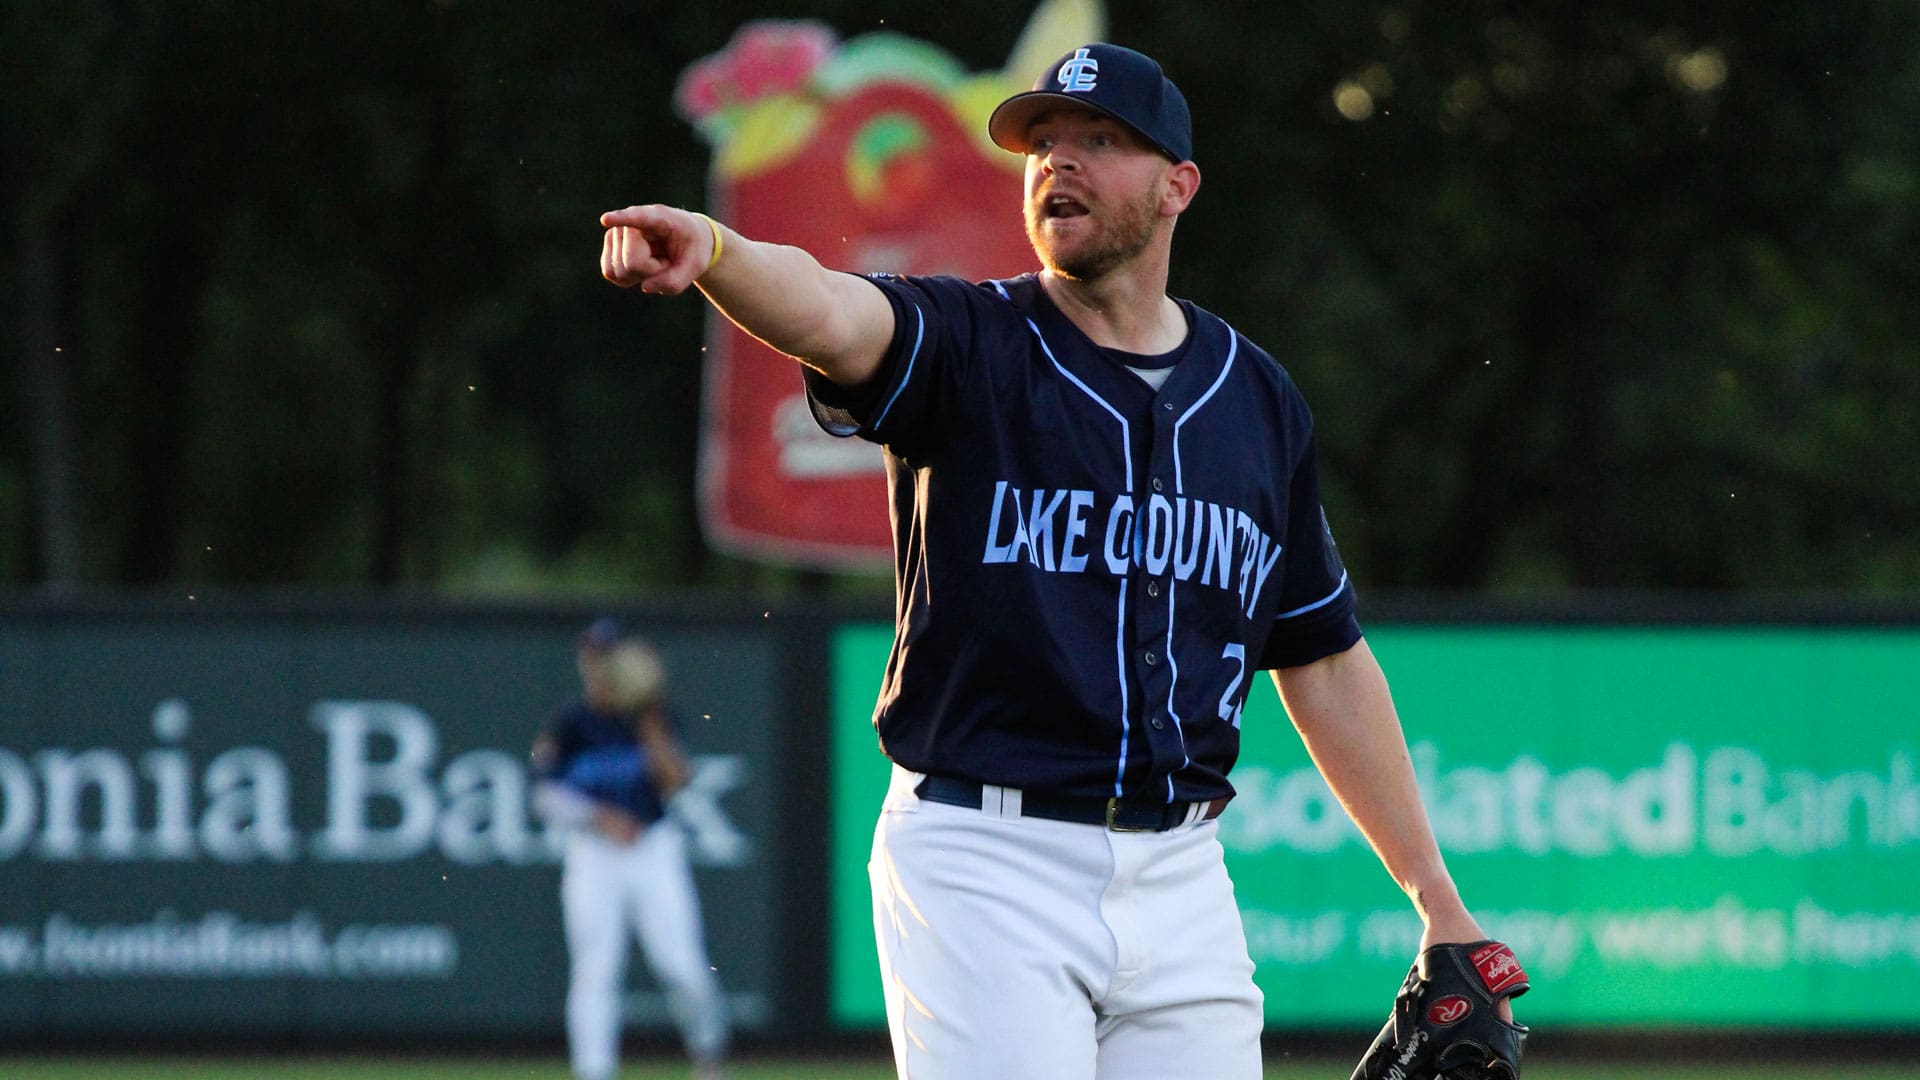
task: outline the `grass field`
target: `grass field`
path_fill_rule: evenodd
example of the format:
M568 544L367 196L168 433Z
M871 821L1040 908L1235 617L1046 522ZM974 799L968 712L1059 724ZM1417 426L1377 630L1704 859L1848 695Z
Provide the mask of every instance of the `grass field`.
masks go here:
M563 1062L543 1059L385 1060L370 1058L289 1058L267 1057L200 1059L188 1057L10 1057L0 1052L0 1076L8 1080L570 1080ZM1920 1063L1832 1064L1781 1062L1753 1064L1700 1063L1665 1065L1638 1062L1622 1065L1528 1060L1527 1080L1920 1080ZM894 1080L891 1068L883 1061L792 1061L753 1059L740 1062L729 1073L729 1080ZM1352 1062L1316 1060L1269 1063L1265 1080L1347 1080ZM630 1062L621 1080L684 1080L688 1072L680 1062Z

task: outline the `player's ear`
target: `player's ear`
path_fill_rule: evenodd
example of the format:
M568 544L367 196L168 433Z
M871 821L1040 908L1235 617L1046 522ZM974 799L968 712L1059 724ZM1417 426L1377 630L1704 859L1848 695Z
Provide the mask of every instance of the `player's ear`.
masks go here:
M1163 216L1174 217L1185 211L1199 189L1200 183L1200 173L1196 164L1191 161L1184 161L1170 167L1162 194L1160 211Z

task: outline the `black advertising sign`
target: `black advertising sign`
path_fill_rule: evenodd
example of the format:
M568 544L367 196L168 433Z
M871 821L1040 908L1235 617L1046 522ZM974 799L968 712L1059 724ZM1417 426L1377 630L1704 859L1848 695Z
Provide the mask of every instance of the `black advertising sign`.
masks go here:
M576 690L571 618L484 619L305 612L0 618L0 1034L547 1034L559 1032L567 977L558 888L564 836L531 811L526 752L538 726ZM689 829L710 950L743 1033L766 1027L777 966L775 891L763 831L777 809L766 776L774 754L778 642L750 624L641 624L665 657L693 759L693 780L675 815ZM635 961L627 1006L631 1028L667 1027L665 1002Z

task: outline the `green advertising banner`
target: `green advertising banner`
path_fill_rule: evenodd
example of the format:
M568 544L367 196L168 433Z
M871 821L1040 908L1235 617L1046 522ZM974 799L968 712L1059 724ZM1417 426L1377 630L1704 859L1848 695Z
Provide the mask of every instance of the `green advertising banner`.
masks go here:
M448 617L323 612L107 612L0 616L0 1035L556 1035L561 1029L567 965L558 891L564 837L530 810L527 752L536 730L578 687L572 643L584 616ZM763 628L638 621L661 648L694 762L689 798L675 809L690 831L712 954L745 1032L775 1023L779 916L766 833L776 818L772 791L778 672L777 642ZM669 1030L666 1000L636 960L626 1007L633 1028Z
M1835 1030L1920 1028L1920 720L1920 630L1887 628L1503 626L1369 628L1369 639L1390 679L1435 829L1463 894L1488 931L1513 945L1534 979L1524 1018L1591 1028L1785 1025ZM1269 681L1261 680L1244 711L1244 753L1232 776L1238 795L1219 822L1272 1026L1374 1026L1416 949L1421 925L1307 760ZM887 771L869 721L891 629L859 625L842 632L835 647L834 1017L850 1027L883 1025L864 866Z

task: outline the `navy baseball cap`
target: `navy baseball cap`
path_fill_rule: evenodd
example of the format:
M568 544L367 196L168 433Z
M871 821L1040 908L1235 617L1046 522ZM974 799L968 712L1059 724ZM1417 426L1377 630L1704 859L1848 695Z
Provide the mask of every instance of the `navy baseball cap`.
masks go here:
M577 643L579 647L597 650L608 650L620 642L626 635L624 627L618 620L610 616L602 616L597 618L580 633Z
M1180 90L1164 75L1158 62L1134 50L1107 43L1091 43L1061 57L1036 82L1032 91L1014 95L1000 104L989 119L988 132L995 145L1014 153L1026 153L1028 129L1037 115L1065 104L1094 109L1123 122L1176 163L1192 159L1191 119L1188 105Z

